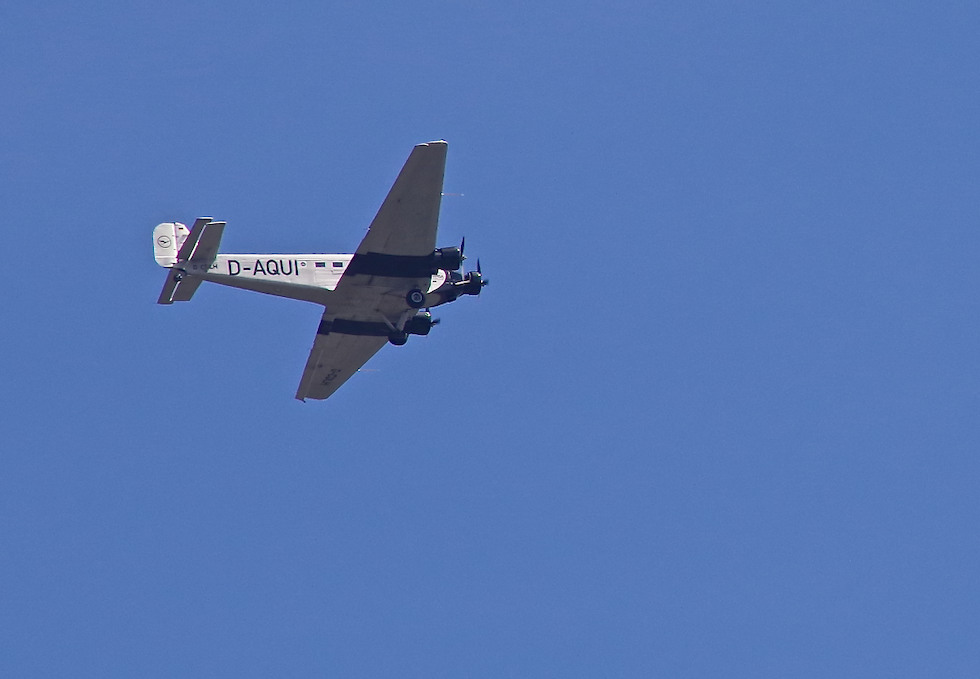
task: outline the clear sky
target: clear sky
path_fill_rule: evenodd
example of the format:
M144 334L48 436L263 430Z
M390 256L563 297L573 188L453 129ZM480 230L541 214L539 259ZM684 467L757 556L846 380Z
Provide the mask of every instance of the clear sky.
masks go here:
M980 676L980 420L980 190L980 8L969 2L290 2L10 2L0 5L0 208L4 223L0 360L0 675L12 677L709 677ZM329 401L302 403L292 399L320 317L316 306L204 284L190 304L155 305L165 274L152 261L151 232L156 223L208 215L228 221L222 249L233 252L344 252L356 246L414 143L449 140L444 199L439 244L466 243L492 282L483 295L442 308L433 334L383 351Z

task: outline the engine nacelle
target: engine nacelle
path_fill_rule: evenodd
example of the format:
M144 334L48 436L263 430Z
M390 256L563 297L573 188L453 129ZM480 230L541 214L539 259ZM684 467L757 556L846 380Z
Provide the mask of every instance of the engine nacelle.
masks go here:
M433 326L437 324L438 320L432 318L431 314L427 313L420 313L406 321L404 328L404 332L408 334L423 335L427 335Z
M463 255L460 249L456 247L448 247L446 248L439 248L434 251L433 257L436 267L443 270L454 271L459 269L462 265L463 259Z
M488 281L483 279L481 271L473 271L466 274L462 281L456 284L461 290L462 294L473 295L479 295L483 286L487 285Z

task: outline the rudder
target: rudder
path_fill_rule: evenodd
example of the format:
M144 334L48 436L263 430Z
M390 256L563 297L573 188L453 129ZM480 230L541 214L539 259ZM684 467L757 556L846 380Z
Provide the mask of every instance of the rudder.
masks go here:
M173 222L174 223L161 223L153 230L154 255L156 262L163 267L172 267L177 261L177 254L190 232L185 224Z

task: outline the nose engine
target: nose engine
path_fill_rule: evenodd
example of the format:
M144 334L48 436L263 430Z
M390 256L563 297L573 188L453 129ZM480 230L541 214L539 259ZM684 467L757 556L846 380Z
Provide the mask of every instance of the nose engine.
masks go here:
M483 278L479 260L475 271L467 272L462 270L463 262L466 258L464 254L465 244L465 238L463 238L458 248L454 247L440 248L433 253L433 257L439 269L449 272L449 279L442 294L443 299L442 303L456 299L461 295L479 295L483 287L489 282Z
M483 277L479 261L478 259L476 270L466 273L459 282L455 283L459 291L459 294L479 295L483 287L487 285L489 281Z
M427 293L425 303L426 307L432 307L454 301L463 295L479 295L484 287L490 282L483 276L479 260L477 260L476 270L470 272L451 270L446 271L446 276L443 283L438 288Z

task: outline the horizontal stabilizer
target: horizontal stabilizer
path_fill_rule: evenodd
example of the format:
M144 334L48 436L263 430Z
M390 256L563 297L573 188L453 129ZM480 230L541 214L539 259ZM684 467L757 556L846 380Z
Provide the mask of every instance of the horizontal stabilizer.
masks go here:
M196 276L190 276L188 275L180 282L177 285L172 298L173 301L190 301L193 295L204 280Z
M165 283L157 301L158 304L172 304L174 293L179 282L173 279L175 277L168 272L167 278L165 279Z
M211 222L205 226L202 236L201 236L190 257L189 261L194 262L202 262L209 263L213 261L217 255L224 228L226 224L225 222Z
M170 304L176 301L189 301L200 285L203 279L180 272L172 273L169 271L163 288L157 302L159 304Z
M209 217L198 217L195 221L189 234L182 244L177 254L178 261L188 261L197 245L204 231L204 227L213 220Z
M203 279L198 276L187 274L186 265L191 262L195 270L201 265L201 269L207 270L216 257L226 222L215 222L209 217L201 217L196 220L189 233L181 244L175 256L166 252L169 242L170 233L167 227L173 226L175 238L177 225L161 224L155 232L155 247L159 249L157 262L172 268L168 274L157 304L170 304L176 301L190 301ZM187 228L179 225L186 232Z
M178 254L178 261L185 261L211 263L217 254L224 228L226 222L215 222L208 218L198 218L192 228L190 234L184 242Z

